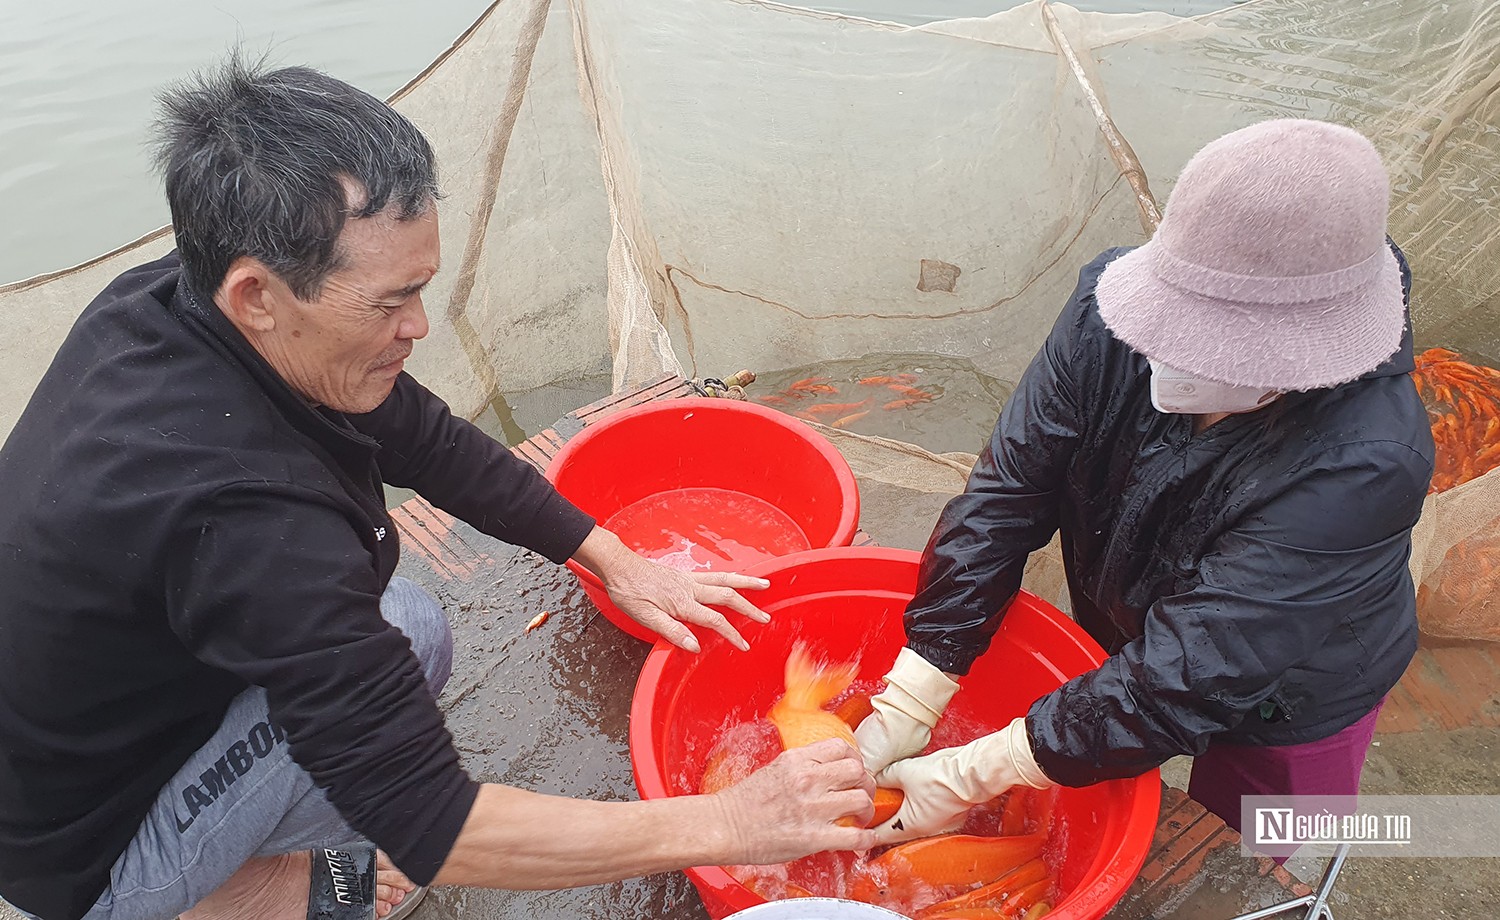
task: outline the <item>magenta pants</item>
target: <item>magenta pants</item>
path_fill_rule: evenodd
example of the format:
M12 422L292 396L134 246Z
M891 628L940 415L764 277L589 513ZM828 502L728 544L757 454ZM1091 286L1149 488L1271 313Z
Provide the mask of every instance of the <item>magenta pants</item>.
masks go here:
M1357 722L1327 738L1297 745L1269 746L1211 743L1206 753L1194 759L1188 794L1237 831L1241 831L1241 796L1253 795L1357 795L1361 773L1384 700Z

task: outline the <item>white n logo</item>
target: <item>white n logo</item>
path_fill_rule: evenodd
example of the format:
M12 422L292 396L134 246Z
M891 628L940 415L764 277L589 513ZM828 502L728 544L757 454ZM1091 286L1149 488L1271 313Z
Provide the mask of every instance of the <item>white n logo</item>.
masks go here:
M1292 823L1293 809L1287 808L1255 808L1256 844L1292 843Z

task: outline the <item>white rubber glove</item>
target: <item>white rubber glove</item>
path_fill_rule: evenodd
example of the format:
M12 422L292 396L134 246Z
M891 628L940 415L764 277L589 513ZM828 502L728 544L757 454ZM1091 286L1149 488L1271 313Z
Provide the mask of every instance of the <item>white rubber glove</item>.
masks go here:
M991 800L1012 787L1023 784L1041 790L1055 785L1038 766L1032 753L1023 718L1016 718L1006 728L961 746L893 763L874 778L878 787L902 789L906 795L901 808L886 822L875 829L879 845L946 832L961 825L969 808Z
M917 753L927 746L931 733L959 685L940 670L909 648L902 648L885 680L887 687L870 700L874 711L862 721L854 734L868 771L873 775L894 762Z

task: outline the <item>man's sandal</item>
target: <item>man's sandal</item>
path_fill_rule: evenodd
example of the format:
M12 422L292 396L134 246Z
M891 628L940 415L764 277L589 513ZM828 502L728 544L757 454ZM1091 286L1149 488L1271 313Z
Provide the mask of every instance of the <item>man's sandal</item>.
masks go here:
M340 850L321 848L312 851L311 869L307 920L370 920L375 917L376 853L373 846ZM406 894L383 920L401 920L414 911L429 889L419 886Z

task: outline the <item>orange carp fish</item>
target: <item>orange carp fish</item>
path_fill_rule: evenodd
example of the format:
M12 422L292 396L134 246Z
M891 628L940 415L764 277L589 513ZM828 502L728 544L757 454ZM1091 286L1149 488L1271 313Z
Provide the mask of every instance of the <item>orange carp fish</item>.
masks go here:
M856 666L852 663L837 665L819 664L812 659L805 644L799 642L792 648L785 665L785 694L771 707L768 717L777 729L785 749L801 747L832 738L838 738L857 748L853 731L845 721L824 707L852 684L857 674Z
M768 717L778 732L784 749L797 748L833 738L841 739L857 750L853 727L843 716L824 708L836 697L848 689L857 675L857 665L852 662L839 665L821 664L813 660L805 644L798 642L791 651L785 666L785 694L771 707ZM894 789L876 789L874 814L870 826L882 823L894 815L904 800L904 793Z
M1041 854L1048 840L1053 797L1015 789L972 814L970 833L945 834L909 841L884 850L873 856L844 854L835 895L881 905L924 920L1037 920L1052 911L1056 883ZM854 730L874 709L868 693L850 693L835 707L829 708L854 685L858 664L818 661L804 642L790 649L784 668L785 692L771 707L766 718L734 728L709 759L700 791L717 791L754 768L731 753L757 732L772 748L778 739L784 751L836 737L857 748ZM806 875L781 876L779 880L750 871L734 877L766 900L830 895L821 888L829 879L813 884ZM904 801L900 789L876 789L873 826L889 821ZM845 816L837 823L852 827L856 820ZM736 732L747 735L743 740L729 737Z

